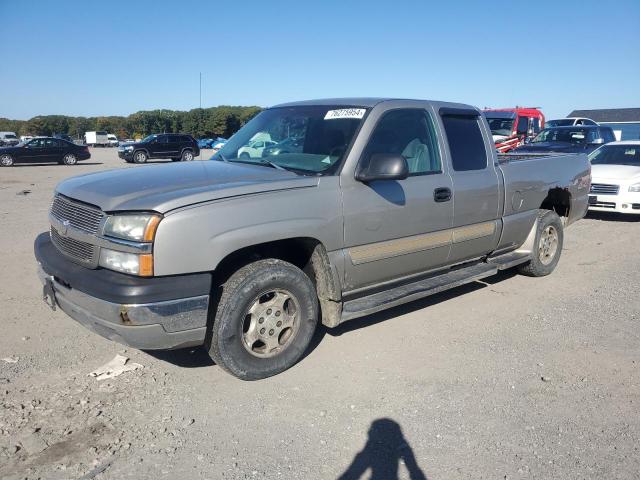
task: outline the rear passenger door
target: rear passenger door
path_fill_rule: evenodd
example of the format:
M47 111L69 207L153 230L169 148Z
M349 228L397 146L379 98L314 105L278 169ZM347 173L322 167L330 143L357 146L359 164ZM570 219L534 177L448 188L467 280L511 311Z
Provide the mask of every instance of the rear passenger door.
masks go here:
M180 136L178 135L166 135L167 139L166 148L165 152L167 157L171 157L176 158L180 156L181 147Z
M61 160L63 155L61 141L57 139L51 138L45 138L44 141L44 148L43 161L52 162L57 162Z
M492 143L479 115L475 110L444 108L440 110L441 121L447 141L453 184L453 231L450 261L457 263L481 257L494 250L497 245L501 229L499 222L502 190L496 165L491 161L494 157L490 151Z

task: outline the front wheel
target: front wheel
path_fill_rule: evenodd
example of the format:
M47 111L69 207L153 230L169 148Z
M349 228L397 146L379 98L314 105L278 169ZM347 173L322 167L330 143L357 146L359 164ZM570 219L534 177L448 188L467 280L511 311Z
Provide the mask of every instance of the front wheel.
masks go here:
M14 160L12 156L8 154L4 154L0 155L0 166L4 167L8 167L13 166L14 162Z
M538 222L532 256L530 261L518 267L520 273L528 276L539 277L548 275L554 270L559 261L563 245L563 225L561 219L554 211L542 210L538 215Z
M73 154L71 153L67 153L63 158L63 160L62 160L65 165L69 165L69 166L77 164L77 157Z
M211 332L209 352L215 362L234 376L244 380L257 380L277 374L291 367L302 357L310 342L316 327L319 312L318 301L314 286L309 277L294 265L278 259L266 259L254 262L240 269L231 276L223 286Z
M143 151L138 151L134 153L133 159L135 163L139 164L146 163L148 158L147 154Z

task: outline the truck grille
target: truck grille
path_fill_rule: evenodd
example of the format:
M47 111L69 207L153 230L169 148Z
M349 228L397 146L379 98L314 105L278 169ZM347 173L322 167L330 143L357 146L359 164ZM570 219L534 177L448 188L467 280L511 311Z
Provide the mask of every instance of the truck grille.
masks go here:
M96 266L98 247L91 244L68 237L61 236L55 228L51 226L50 234L52 242L58 250L73 261L91 267Z
M590 193L594 194L605 195L617 195L619 191L619 185L604 184L596 183L592 183Z
M68 221L70 226L91 234L97 234L104 215L102 211L96 208L67 198L59 194L56 194L52 203L50 213L61 222Z

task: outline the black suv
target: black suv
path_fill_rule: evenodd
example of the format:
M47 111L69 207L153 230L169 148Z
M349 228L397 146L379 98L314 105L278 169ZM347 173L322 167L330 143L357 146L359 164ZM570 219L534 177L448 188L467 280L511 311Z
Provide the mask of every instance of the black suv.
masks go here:
M138 142L121 144L118 149L118 156L129 163L144 163L149 159L165 159L169 158L173 161L190 161L200 154L200 151L196 141L192 136L184 134L153 134Z

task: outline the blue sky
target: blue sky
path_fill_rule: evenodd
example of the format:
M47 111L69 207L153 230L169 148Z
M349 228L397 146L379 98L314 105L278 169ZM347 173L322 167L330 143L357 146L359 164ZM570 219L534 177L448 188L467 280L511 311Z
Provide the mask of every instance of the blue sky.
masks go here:
M391 2L334 0L200 2L188 1L62 1L0 0L0 42L3 59L0 63L0 117L26 119L39 114L98 115L126 115L139 110L161 108L187 110L199 106L199 72L202 72L202 106L225 104L268 106L285 101L314 98L354 96L386 96L460 101L480 106L500 107L518 105L542 107L548 118L562 116L577 108L640 107L640 1L474 1L395 1Z

